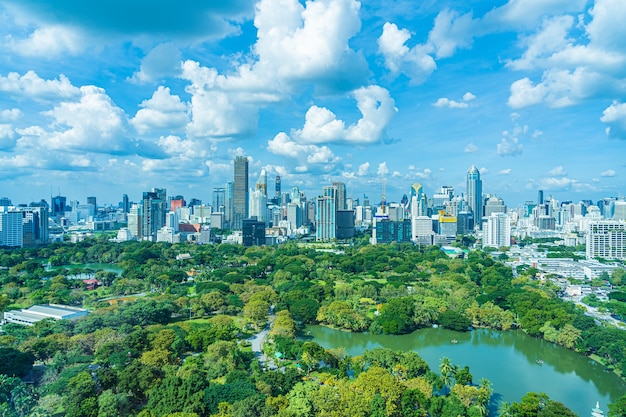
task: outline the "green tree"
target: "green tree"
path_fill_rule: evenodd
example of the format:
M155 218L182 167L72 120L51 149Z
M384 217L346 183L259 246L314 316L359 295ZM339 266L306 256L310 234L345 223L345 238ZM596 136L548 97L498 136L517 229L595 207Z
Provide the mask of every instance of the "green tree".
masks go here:
M81 372L70 380L65 391L63 398L63 404L67 417L97 417L98 413L98 406L96 385L91 375L87 372Z

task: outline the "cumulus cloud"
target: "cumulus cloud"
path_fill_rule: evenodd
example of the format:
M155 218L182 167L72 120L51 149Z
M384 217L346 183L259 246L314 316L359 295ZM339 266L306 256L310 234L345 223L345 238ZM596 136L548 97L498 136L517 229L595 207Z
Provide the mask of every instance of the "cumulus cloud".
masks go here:
M423 82L436 68L436 64L433 58L429 54L434 49L428 45L417 45L411 48L405 45L407 41L411 38L411 33L405 29L399 29L396 24L387 22L383 25L383 32L377 41L378 45L378 53L384 57L384 62L385 66L393 76L403 73L410 78L413 84L417 84Z
M616 171L612 169L608 169L610 170L603 171L600 175L602 177L615 177L616 175Z
M380 162L377 171L377 175L380 176L384 176L388 175L390 171L388 167L386 162L382 162L381 164Z
M512 173L512 169L508 168L507 169L503 169L499 171L499 175L508 175Z
M28 56L48 57L49 58L56 57L64 53L75 55L82 51L87 44L84 34L81 30L61 25L55 24L37 28L27 36L23 38L10 38L7 43L8 48L13 52L19 55Z
M171 135L159 138L157 145L163 149L168 155L182 157L190 159L199 158L207 158L210 154L210 148L207 148L208 144L189 139L183 139L177 136Z
M7 121L12 122L17 120L22 116L22 112L20 109L16 108L11 108L13 109L9 109L0 111L0 121Z
M557 166L548 172L548 175L555 177L560 176L565 176L568 174L567 173L563 167L564 166Z
M562 191L570 190L575 181L567 177L552 177L542 178L540 181L540 188L546 190L564 190Z
M502 138L500 143L497 146L497 151L498 155L503 156L516 156L522 154L523 146L516 137L511 138Z
M130 80L134 82L142 83L154 81L169 77L174 77L179 75L181 71L181 53L177 46L172 43L163 43L152 49L144 58L141 63L140 70L133 75Z
M478 147L472 143L470 143L464 148L464 152L468 153L472 153L478 151Z
M615 101L604 110L600 120L609 126L605 130L610 137L621 139L626 139L626 103L622 103Z
M466 92L463 96L461 101L457 101L446 98L440 98L432 105L436 107L461 108L465 108L469 107L469 102L475 99L477 97L470 92Z
M433 47L436 52L436 58L446 58L451 56L455 53L457 49L470 47L473 41L473 38L476 33L479 21L473 18L472 13L468 13L462 15L451 9L445 9L439 13L435 19L434 26L430 32L428 41Z
M116 154L134 152L133 147L126 138L126 116L122 109L116 106L103 89L93 86L85 86L80 88L81 97L79 102L62 102L51 110L45 112L44 115L51 117L53 121L50 127L55 130L40 135L38 139L38 145L48 149L62 150L67 149Z
M313 106L306 112L304 129L292 131L292 136L300 141L307 143L345 142L356 143L372 143L380 141L383 137L387 126L397 111L394 101L387 90L378 86L369 86L356 90L353 94L356 99L358 108L363 117L354 124L345 128L345 123L337 118L335 114L328 109Z
M307 164L334 164L338 163L340 159L326 146L319 146L308 144L300 144L294 141L286 133L282 132L275 136L272 140L268 141L268 150L275 154L289 157L301 161L306 161Z
M70 98L76 97L80 95L80 90L71 83L67 77L61 74L58 79L50 80L45 80L40 77L33 71L28 71L23 76L15 72L10 72L6 77L0 75L0 90L15 96L36 99L47 99Z
M131 123L140 134L145 134L157 129L166 129L170 131L175 131L183 129L189 121L189 117L187 113L187 106L181 102L180 97L176 95L171 95L169 87L160 86L153 94L149 100L144 100L140 105L141 108L137 113L134 118L130 120Z
M360 165L359 165L359 166L357 174L359 176L365 176L369 174L370 164L368 161Z

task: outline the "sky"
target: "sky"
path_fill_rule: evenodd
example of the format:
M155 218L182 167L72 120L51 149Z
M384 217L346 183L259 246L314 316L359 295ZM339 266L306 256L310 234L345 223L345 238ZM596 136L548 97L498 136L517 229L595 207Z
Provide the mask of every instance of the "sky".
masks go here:
M466 192L466 172L473 164L480 169L484 192L502 197L509 208L537 198L537 190L564 202L626 195L626 2L622 0L448 0L372 0L361 3L355 0L232 0L228 1L112 0L105 2L30 0L0 0L0 194L19 204L60 195L82 202L95 195L99 204L117 204L125 192L133 202L154 187L167 189L167 193L211 202L212 189L233 180L233 158L248 155L251 186L265 168L271 195L274 176L281 175L283 192L296 186L310 198L320 194L323 186L339 180L346 184L348 196L379 201L384 191L387 201L399 201L417 181L430 196L443 185L453 186L457 195Z

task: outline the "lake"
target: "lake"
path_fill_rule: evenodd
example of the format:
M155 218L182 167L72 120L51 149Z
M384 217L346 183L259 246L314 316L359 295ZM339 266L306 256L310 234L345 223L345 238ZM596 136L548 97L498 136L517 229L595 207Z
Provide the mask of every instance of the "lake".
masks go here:
M383 347L398 351L416 351L429 365L432 370L438 373L441 358L448 357L454 365L469 366L474 382L478 383L481 378L487 378L493 385L494 392L489 416L496 416L499 405L503 402L519 402L522 396L528 392L544 392L553 400L561 402L582 417L588 416L598 400L606 416L608 409L607 405L626 393L626 383L613 373L605 370L604 366L572 351L545 341L533 338L520 331L501 331L478 329L464 333L438 328L421 329L407 335L375 335L340 331L321 326L308 326L306 330L317 343L326 348L344 347L349 355L354 356L377 347ZM458 343L451 343L454 338ZM544 363L537 364L538 359Z

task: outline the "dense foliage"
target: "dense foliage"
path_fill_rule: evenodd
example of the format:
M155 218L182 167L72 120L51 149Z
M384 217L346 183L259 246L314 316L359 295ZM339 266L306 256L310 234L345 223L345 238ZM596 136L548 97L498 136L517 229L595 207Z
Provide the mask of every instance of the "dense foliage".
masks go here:
M593 354L618 371L626 371L625 331L597 325L581 310L557 297L553 286L535 279L532 270L515 277L510 269L482 252L471 252L466 259L450 259L437 247L418 247L408 244L346 246L338 253L292 243L275 247L253 247L136 242L112 243L100 238L73 244L56 244L36 249L0 250L0 307L5 311L43 302L87 306L92 312L78 321L42 321L31 327L6 324L0 337L0 355L12 358L0 370L0 411L5 415L130 416L401 416L484 416L493 390L487 381L474 382L469 368L453 365L444 357L439 370L433 370L415 353L377 349L352 358L340 350L327 350L313 342L296 339L297 331L310 322L347 330L398 335L435 324L463 332L474 326L505 330L516 328L587 355ZM570 415L566 407L539 393L530 393L518 402L506 405L508 416ZM264 327L271 320L265 361L252 351L246 338ZM18 379L30 371L34 360L41 377L34 388ZM121 273L83 268L83 263L109 263L120 268ZM104 286L89 291L81 279L94 276ZM610 299L616 309L623 307L623 291ZM620 272L611 277L614 285L622 284Z

